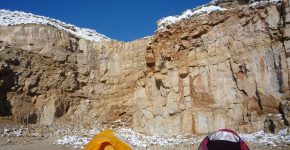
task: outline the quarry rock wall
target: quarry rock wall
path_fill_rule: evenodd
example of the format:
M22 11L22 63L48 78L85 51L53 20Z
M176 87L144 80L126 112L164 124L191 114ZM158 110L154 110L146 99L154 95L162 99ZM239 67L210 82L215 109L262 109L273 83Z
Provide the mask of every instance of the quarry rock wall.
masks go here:
M207 16L190 17L168 27L164 30L156 33L146 50L147 76L139 85L135 93L134 100L139 109L134 115L134 129L147 133L157 133L166 136L170 135L207 133L223 128L228 128L243 132L251 132L271 128L270 126L280 127L289 124L286 117L282 116L282 121L274 120L271 114L278 114L288 110L289 74L289 27L288 23L289 9L281 5L258 5L250 7L239 7L223 12L215 12Z
M273 4L265 3L249 6L231 2L220 4L227 7L227 11L216 11L206 15L191 16L157 31L152 37L137 40L130 42L106 41L95 42L82 39L48 25L39 25L31 24L7 26L0 26L0 117L24 124L31 124L50 125L54 123L69 123L92 127L96 122L108 127L131 127L136 131L148 134L158 134L165 136L200 134L211 132L223 128L228 128L243 132L251 132L263 129L270 132L274 132L284 126L289 126L289 83L290 49L290 10L286 3Z

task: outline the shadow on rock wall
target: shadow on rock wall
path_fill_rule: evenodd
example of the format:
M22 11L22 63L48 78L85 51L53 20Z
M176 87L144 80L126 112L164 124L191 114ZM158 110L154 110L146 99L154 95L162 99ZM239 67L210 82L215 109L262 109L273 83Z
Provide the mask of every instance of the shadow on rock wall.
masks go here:
M0 63L0 116L2 117L11 116L12 114L11 110L12 108L12 107L9 100L7 99L7 95L12 89L15 85L16 80L17 82L17 77L15 73L10 69L6 63Z

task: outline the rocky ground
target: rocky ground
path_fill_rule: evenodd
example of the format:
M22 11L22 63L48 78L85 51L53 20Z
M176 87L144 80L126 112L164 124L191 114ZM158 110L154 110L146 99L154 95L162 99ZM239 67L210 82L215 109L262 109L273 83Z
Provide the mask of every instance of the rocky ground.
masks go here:
M52 144L55 139L55 138L42 139L38 138L5 138L1 137L0 140L0 142L1 150L37 150L41 147L44 150L74 150L74 148ZM271 147L263 145L260 145L250 144L250 148L253 150L259 150L263 149L264 150L287 150L290 148L289 144L284 147ZM161 148L170 150L177 149L196 149L198 148L198 144L194 145L182 145L166 147L154 146L154 148L151 148L152 150L159 149ZM7 140L10 140L10 142L7 142Z
M9 121L1 121L0 126L0 150L36 150L40 148L47 150L67 150L82 149L85 144L89 142L92 137L101 131L102 127L96 124L96 128L87 129L83 127L71 125L62 126L61 124L57 124L50 126L28 125L11 124ZM126 128L118 128L113 130L136 149L141 149L139 150L148 149L154 150L161 149L171 150L176 149L197 149L201 141L206 135L194 136L176 136L172 138L166 138L158 135L148 136L134 132L133 130ZM290 138L289 129L287 128L274 134L265 133L261 131L251 134L240 134L242 138L244 138L247 143L252 150L258 150L262 149L267 150L288 150L290 147Z
M52 143L60 137L57 136L55 137L48 137L50 138L42 137L0 137L0 150L39 150L37 149L41 148L44 150L70 150L81 149L79 148L73 148L67 145L57 145ZM282 146L278 147L271 147L266 145L260 144L254 144L248 143L250 149L255 150L262 150L260 149L267 150L289 150L290 146L289 144L287 145ZM194 149L194 150L198 148L199 144L187 145L181 144L183 145L171 146L153 146L149 148L153 150L158 149L166 149L170 150L179 149Z

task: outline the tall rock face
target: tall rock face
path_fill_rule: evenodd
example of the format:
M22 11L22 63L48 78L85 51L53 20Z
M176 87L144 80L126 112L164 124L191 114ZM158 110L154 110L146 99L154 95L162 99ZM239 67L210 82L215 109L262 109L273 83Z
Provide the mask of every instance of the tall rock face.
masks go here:
M143 39L127 43L114 41L105 41L95 42L77 38L70 34L52 27L41 25L31 25L4 26L0 27L0 105L0 116L12 116L15 121L27 124L34 123L49 125L55 121L60 120L75 122L79 124L89 124L93 121L108 123L119 119L123 119L129 120L132 115L132 99L138 78L144 76L144 72L146 65L144 54L145 48L148 44L150 39Z
M133 125L134 129L142 132L167 136L182 134L194 134L211 132L223 128L228 128L243 132L250 132L265 129L274 132L279 126L288 125L289 115L289 74L289 36L290 31L289 20L289 8L285 8L283 4L274 5L263 3L247 7L241 6L221 12L214 12L209 15L193 16L170 25L155 34L151 43L147 46L145 55L147 64L146 77L141 80L134 96L134 101L138 110L134 115ZM279 114L280 121L274 119L273 114Z
M70 123L82 125L92 125L97 122L110 127L123 126L131 127L137 131L148 134L159 134L165 136L184 134L188 135L211 132L223 128L228 128L243 132L251 132L263 129L267 131L274 132L283 126L289 126L290 112L289 104L290 34L290 10L285 3L276 4L263 2L248 6L246 1L229 0L227 1L215 1L213 5L218 5L200 9L208 13L204 15L198 8L193 12L187 11L188 14L174 19L170 17L162 23L162 27L152 37L125 43L111 40L103 37L93 41L86 40L72 33L79 28L66 29L71 26L64 26L67 32L60 30L55 26L31 24L0 26L0 122L2 117L26 124L33 124L50 125L54 123ZM11 23L7 16L16 16L8 11L3 11L5 16L1 19ZM88 31L84 37L94 37ZM82 35L83 31L79 29L78 35ZM24 15L24 20L32 15Z

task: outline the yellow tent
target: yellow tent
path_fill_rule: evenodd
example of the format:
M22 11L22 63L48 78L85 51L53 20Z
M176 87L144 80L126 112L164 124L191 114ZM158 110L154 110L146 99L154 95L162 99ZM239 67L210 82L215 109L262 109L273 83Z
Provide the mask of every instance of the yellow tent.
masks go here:
M84 150L132 150L131 146L130 146L123 141L121 140L116 136L115 135L112 130L105 130L97 135L85 146Z

